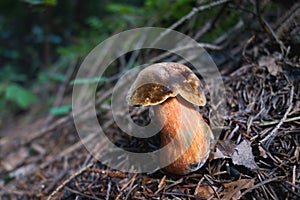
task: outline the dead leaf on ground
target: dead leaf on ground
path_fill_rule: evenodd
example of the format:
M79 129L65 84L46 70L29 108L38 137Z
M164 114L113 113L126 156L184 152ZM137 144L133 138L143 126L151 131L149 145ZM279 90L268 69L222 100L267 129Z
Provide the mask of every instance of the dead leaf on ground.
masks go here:
M268 70L271 75L276 76L278 72L280 69L278 65L276 64L276 60L278 60L282 57L281 56L280 54L275 52L273 55L267 56L263 56L259 59L258 63L260 67L266 66Z
M250 169L254 169L257 168L252 151L252 148L250 144L247 140L245 140L240 143L240 144L236 146L235 151L232 156L232 162L236 165L242 165Z
M228 200L236 200L241 198L241 190L250 188L251 187L254 185L255 179L239 179L239 180L228 183L225 183L224 186L225 189L219 195L221 199Z
M201 185L201 187L200 185L196 192L196 195L200 197L201 198L207 199L211 197L215 193L214 190L216 191L218 188L214 186L205 185Z
M213 159L219 159L230 158L234 152L235 150L236 145L231 141L229 140L220 140L222 141L218 141L218 143L216 147L216 153L215 151Z
M264 157L262 158L267 158L267 154L264 148L260 146L258 147L260 154L260 156Z

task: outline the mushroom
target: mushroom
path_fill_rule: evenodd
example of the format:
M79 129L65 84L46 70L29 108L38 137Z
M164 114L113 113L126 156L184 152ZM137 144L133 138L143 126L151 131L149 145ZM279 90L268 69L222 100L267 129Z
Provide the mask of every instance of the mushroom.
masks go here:
M204 164L208 157L213 137L212 131L206 122L205 122L195 106L204 106L206 103L206 98L200 86L200 81L191 69L182 64L167 62L155 64L147 67L140 72L128 92L127 99L128 104L132 106L153 106L154 114L163 125L161 132L160 130L161 148L173 140L176 146L168 150L173 152L162 151L160 155L160 163L170 163L163 170L170 173L181 175L187 174L197 170ZM174 159L173 155L177 158L174 162L170 162Z

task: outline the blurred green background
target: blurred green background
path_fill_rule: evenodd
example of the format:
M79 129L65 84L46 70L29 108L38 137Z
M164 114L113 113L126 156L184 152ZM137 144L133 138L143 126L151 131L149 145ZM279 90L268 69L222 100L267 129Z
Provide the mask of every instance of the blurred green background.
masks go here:
M132 28L146 26L169 26L173 22L188 13L198 2L194 0L181 0L175 1L163 0L159 1L151 0L132 0L128 1L122 0L91 0L87 1L79 0L0 0L0 61L1 65L0 72L0 123L4 119L24 112L30 108L33 104L43 104L43 112L47 111L45 107L50 109L54 102L54 96L58 86L65 80L66 72L71 62L75 60L79 63L95 46L108 37L119 32ZM52 110L54 114L65 113L68 109L64 108L60 108L60 110Z

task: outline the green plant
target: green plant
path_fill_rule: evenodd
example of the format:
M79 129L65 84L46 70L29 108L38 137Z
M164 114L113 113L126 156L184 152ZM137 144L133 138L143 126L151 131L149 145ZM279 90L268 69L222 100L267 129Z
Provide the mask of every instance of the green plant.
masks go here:
M12 102L16 104L19 108L24 109L28 109L32 104L36 102L37 98L36 97L32 92L25 88L21 86L14 83L9 83L4 89L4 99Z
M0 69L0 110L1 110L0 114L0 118L3 118L4 116L11 115L18 112L22 110L26 110L30 108L30 106L37 102L37 97L28 89L24 86L22 85L26 85L27 77L23 74L19 72L14 68L8 65L7 65Z

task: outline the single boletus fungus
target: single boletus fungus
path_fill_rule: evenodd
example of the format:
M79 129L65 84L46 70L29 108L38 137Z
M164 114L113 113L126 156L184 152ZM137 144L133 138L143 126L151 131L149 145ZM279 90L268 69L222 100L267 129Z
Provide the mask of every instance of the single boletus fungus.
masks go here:
M178 157L175 161L165 167L164 170L169 173L181 175L189 173L199 169L204 164L208 157L210 150L210 146L213 139L213 135L211 130L198 111L195 106L204 106L206 103L206 98L200 86L200 81L194 73L187 67L181 64L166 62L164 63L158 63L147 67L140 72L130 89L127 96L128 104L134 106L153 106L154 114L160 122L164 122L162 130L160 131L161 147L166 145L173 140L176 145L169 150L173 152L162 152L160 155L160 161L164 163L169 163L172 159L174 155ZM182 149L186 150L182 154Z

